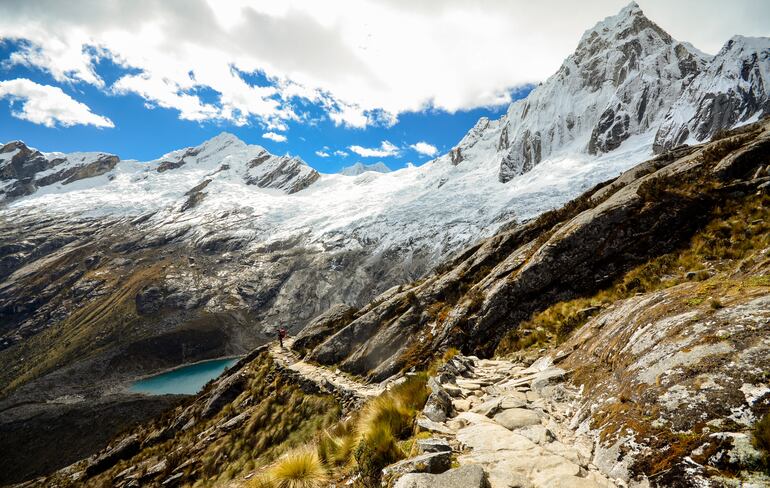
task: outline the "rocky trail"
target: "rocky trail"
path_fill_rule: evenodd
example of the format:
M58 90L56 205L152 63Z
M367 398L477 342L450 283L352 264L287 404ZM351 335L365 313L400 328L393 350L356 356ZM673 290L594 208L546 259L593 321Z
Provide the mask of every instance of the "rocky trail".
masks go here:
M360 405L366 399L380 395L385 389L386 382L369 384L358 381L339 371L334 371L328 368L314 365L303 360L291 349L295 338L286 338L282 348L277 342L270 345L268 350L272 357L276 361L287 370L295 373L295 377L314 384L320 390L332 394L338 398L346 408L350 409Z
M550 358L544 357L528 366L508 360L493 360L456 356L441 367L436 375L428 380L431 394L417 422L418 430L432 434L432 438L418 440L418 456L406 459L385 468L383 478L397 488L417 488L430 486L496 488L606 488L627 486L623 481L609 478L594 465L594 437L578 428L579 391L564 381L569 372L554 366ZM387 383L365 384L339 372L303 361L291 348L294 339L286 339L283 347L275 343L268 348L274 360L301 380L313 383L320 389L343 399L349 408L386 391ZM449 469L453 455L460 467Z
M480 360L474 357L457 356L444 365L429 383L432 393L417 423L421 430L433 433L432 439L418 441L422 454L387 468L384 474L414 471L416 466L434 466L443 464L434 460L440 457L448 458L454 452L460 467L438 474L412 472L401 476L393 485L398 488L415 488L431 486L457 487L526 488L601 488L627 486L621 481L606 477L593 463L594 439L587 433L580 432L573 420L578 409L579 391L562 381L569 373L554 366L549 358L542 358L529 366L505 360Z

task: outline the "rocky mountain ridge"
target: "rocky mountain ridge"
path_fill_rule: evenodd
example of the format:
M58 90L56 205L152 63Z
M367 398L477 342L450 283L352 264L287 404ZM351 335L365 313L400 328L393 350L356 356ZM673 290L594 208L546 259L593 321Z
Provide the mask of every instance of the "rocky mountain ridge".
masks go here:
M363 173L368 171L372 171L382 173L388 173L392 171L386 164L382 162L378 162L373 164L366 164L359 162L352 165L342 168L338 173L348 176L357 176Z

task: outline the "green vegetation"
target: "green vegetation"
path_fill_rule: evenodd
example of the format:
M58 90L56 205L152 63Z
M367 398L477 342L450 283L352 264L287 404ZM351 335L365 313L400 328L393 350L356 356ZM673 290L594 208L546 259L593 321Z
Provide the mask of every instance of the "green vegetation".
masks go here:
M764 469L770 474L770 413L766 413L755 425L753 430L752 445L762 453L762 460Z
M405 453L399 448L397 441L410 437L413 433L413 423L418 411L425 404L428 394L426 374L422 373L410 377L405 381L378 397L368 402L357 421L358 443L353 453L358 471L361 474L364 486L378 486L381 471L385 466L405 457Z
M251 487L279 488L288 487L314 487L332 481L359 475L358 484L365 487L378 486L382 468L407 456L414 443L414 420L418 412L423 407L429 393L426 386L428 374L420 373L410 377L381 395L368 401L362 408L347 418L318 430L312 442L307 442L298 450L282 459L272 468L265 467L252 482ZM298 484L284 484L290 481Z
M271 485L277 488L320 488L327 485L328 478L327 473L325 468L314 449L299 449L289 453L280 459L274 467L270 469L268 479Z
M718 275L738 271L745 266L748 258L758 252L770 247L770 196L763 194L735 198L714 209L707 224L691 238L688 246L677 251L656 257L632 269L610 286L589 297L583 297L557 303L535 314L503 337L496 350L496 355L505 355L528 349L560 344L604 307L616 301L635 295L671 287L689 281L713 281L718 279ZM692 306L697 306L707 300L710 308L715 310L724 306L720 299L692 296L686 300ZM767 276L753 276L746 279L746 285L766 286L770 283Z

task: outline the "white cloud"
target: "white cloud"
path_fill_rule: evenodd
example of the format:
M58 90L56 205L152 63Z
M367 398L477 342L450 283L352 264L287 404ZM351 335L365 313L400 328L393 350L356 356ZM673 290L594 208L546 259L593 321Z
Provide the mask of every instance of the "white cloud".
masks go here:
M263 138L272 140L276 142L285 142L287 141L287 137L281 134L278 134L274 132L267 132L262 135Z
M327 152L322 150L318 150L314 153L318 156L322 158L326 158L330 157L330 154Z
M336 156L342 157L346 157L349 155L346 151L340 150L335 150L333 154Z
M438 149L434 146L424 141L421 141L414 144L410 145L410 148L421 154L428 156L433 156L438 153Z
M38 84L28 79L20 78L12 80L0 81L0 99L7 98L12 102L12 116L37 124L53 127L57 125L68 127L76 125L92 125L98 127L114 127L113 122L106 117L94 114L87 105L75 100L65 93L59 87ZM13 110L16 103L21 103L21 110Z
M350 151L362 157L388 157L397 156L399 153L399 148L386 140L381 142L380 148L367 148L357 145L353 145L349 147Z
M96 71L96 60L106 58L132 71L114 87L120 93L135 93L156 105L179 110L181 117L196 120L216 118L243 124L255 119L269 130L280 130L288 120L307 120L295 112L297 99L322 105L333 123L350 127L392 123L400 113L435 108L451 111L509 102L511 88L548 78L575 47L583 32L603 18L620 10L629 0L598 0L584 3L575 10L571 1L526 2L490 1L482 5L458 0L407 2L403 0L361 0L354 2L319 2L312 0L288 0L280 2L193 0L146 0L139 2L62 2L58 0L5 0L0 3L0 37L30 41L9 57L10 62L43 68L60 82L88 83L101 88L105 84ZM722 1L674 2L667 0L642 0L644 11L677 39L686 40L708 52L715 52L733 34L770 35L770 1L737 0L726 10ZM692 9L697 8L699 20L693 20Z
M334 109L329 112L329 116L336 126L345 126L351 128L364 128L369 124L370 120L362 109L356 106L346 105L338 109Z

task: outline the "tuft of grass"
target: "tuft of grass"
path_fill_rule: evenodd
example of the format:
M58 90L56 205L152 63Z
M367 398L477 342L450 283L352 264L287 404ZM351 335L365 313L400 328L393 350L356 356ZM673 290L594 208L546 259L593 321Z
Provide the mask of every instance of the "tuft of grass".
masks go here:
M275 485L272 480L268 477L264 475L259 475L251 479L246 485L249 488L275 488Z
M385 423L374 423L368 426L367 430L363 435L354 452L354 457L364 485L374 487L379 485L382 469L386 466L404 458L404 454L398 446L395 436Z
M766 413L755 425L752 434L752 445L762 453L762 460L765 470L770 474L770 413Z
M332 466L341 466L347 464L350 460L353 451L358 441L358 435L355 423L349 419L338 423L331 428L322 432L319 437L317 444L319 457L326 464Z
M290 452L280 459L274 467L269 472L269 478L275 488L320 488L326 486L328 480L328 476L325 468L318 455L314 450L305 448Z
M400 399L392 395L385 394L373 399L367 404L362 413L362 417L360 423L360 430L362 437L365 437L371 432L377 431L383 427L390 431L394 436L402 436L408 433L411 428L411 424L413 417L413 411L403 404Z
M405 454L398 445L398 440L410 437L413 432L413 424L418 410L424 406L429 393L427 386L427 373L420 373L409 377L404 381L378 397L371 400L366 404L359 417L357 431L359 435L358 444L352 453L364 486L378 486L382 468L403 458Z

